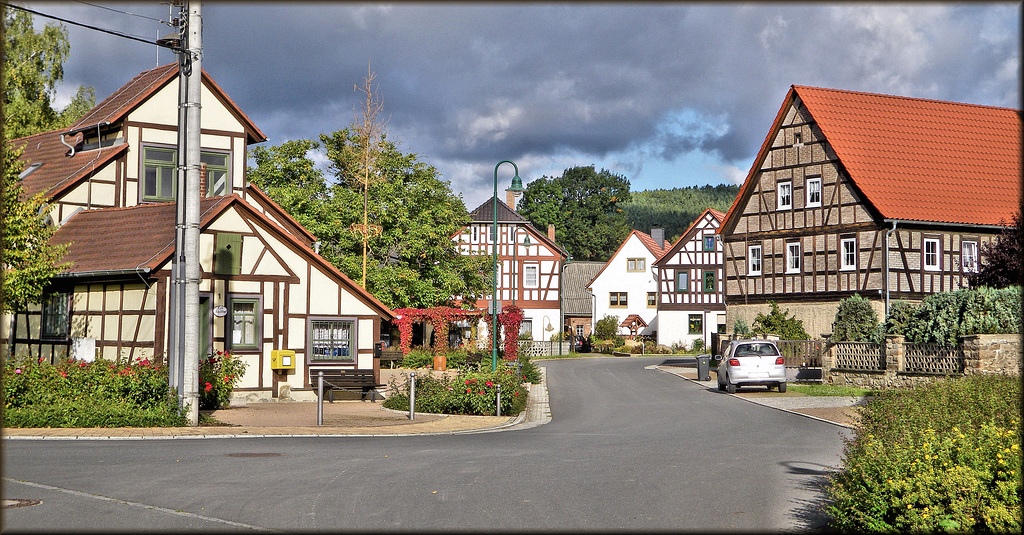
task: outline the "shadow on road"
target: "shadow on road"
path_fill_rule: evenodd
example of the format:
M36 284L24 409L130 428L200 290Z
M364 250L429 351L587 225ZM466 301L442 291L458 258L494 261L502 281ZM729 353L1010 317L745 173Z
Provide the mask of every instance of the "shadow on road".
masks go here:
M829 525L831 518L826 509L829 503L826 491L828 480L827 475L833 471L830 467L818 464L799 462L784 462L778 463L786 469L787 473L799 476L800 481L798 485L800 489L815 497L808 500L796 500L792 502L794 506L790 513L794 516L795 532L806 532L825 533L830 532Z

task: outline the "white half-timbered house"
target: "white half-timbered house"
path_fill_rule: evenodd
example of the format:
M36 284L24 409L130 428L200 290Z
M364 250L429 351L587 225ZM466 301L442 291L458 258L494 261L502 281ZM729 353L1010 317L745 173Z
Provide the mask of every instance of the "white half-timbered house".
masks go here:
M143 72L68 128L10 141L11 146L23 148L25 195L44 193L52 202L48 220L59 227L51 242L68 245L69 268L52 279L45 302L3 320L6 347L16 356L36 356L52 361L69 356L81 359L165 360L168 346L170 289L176 205L178 67L175 63ZM200 243L200 356L227 349L249 365L235 396L256 399L289 396L295 399L314 397L307 372L320 368L352 368L380 370L373 344L380 339L381 322L393 319L393 312L310 249L315 238L245 178L247 145L264 141L265 136L204 71L201 120L202 161ZM292 368L271 368L273 350L295 351Z
M918 301L931 294L967 287L967 275L978 268L980 249L1008 225L1021 206L1021 119L1020 110L832 89L791 86L738 195L719 229L725 249L727 324L730 333L737 318L750 325L757 313L768 311L767 301L774 301L804 323L805 329L813 338L830 332L839 301L856 293L871 301L881 320L892 300Z
M658 315L658 282L655 261L663 255L666 245L663 229L653 229L651 235L633 229L615 252L588 284L587 289L594 297L594 312L592 320L595 324L606 316L616 316L620 324L619 333L626 336L631 334L629 327L623 324L631 315L641 318L644 325L635 333L647 337L655 336L659 328Z
M655 262L659 283L658 310L658 343L662 345L692 347L695 340L701 340L706 347L710 347L713 333L724 333L726 322L723 271L723 246L716 233L726 214L710 208L704 211L666 252Z
M561 275L566 253L554 242L554 227L549 227L547 234L539 231L528 221L503 202L497 200L497 285L498 299L503 307L515 305L525 310L520 334L529 332L535 341L548 340L559 332ZM493 256L492 228L494 223L494 201L493 196L470 213L471 223L452 238L461 254ZM487 311L492 294L488 292L473 305ZM481 333L486 333L486 324L481 322Z

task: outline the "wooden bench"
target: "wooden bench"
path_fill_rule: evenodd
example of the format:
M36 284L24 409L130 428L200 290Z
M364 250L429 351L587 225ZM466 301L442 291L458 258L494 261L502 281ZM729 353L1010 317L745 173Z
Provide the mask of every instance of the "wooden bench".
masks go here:
M310 383L314 392L318 392L319 373L323 371L324 391L328 396L328 400L333 403L333 390L349 391L360 390L363 401L368 393L372 395L371 400L375 402L377 394L376 388L386 385L376 382L373 369L318 369L312 368L309 372Z

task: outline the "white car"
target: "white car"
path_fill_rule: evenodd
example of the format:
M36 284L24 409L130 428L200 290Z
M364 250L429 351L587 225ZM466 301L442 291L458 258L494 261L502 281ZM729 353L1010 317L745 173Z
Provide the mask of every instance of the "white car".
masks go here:
M741 386L764 385L770 390L774 387L780 392L786 392L786 373L784 359L775 343L767 340L740 340L730 342L725 355L715 355L714 360L717 365L717 375L718 389L732 394Z

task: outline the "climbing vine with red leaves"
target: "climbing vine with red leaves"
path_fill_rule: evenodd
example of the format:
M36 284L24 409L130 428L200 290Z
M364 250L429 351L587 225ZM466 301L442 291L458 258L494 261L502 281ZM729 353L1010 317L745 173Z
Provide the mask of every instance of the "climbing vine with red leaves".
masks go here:
M404 356L411 351L412 329L413 324L429 321L433 326L435 333L434 345L432 349L434 354L445 354L449 351L448 342L448 333L452 324L480 314L479 310L468 310L443 306L424 309L405 308L395 310L396 318L394 322L399 329L400 335L400 348Z
M493 343L491 336L498 334L499 343L502 343L504 350L504 360L516 360L518 352L518 335L524 315L523 309L514 305L511 305L507 307L503 307L503 311L498 316L498 321L501 327L501 332L496 333L492 327L493 315L484 315L484 319L488 326L488 332L487 347L491 349ZM506 334L503 338L501 335L502 332ZM515 333L509 337L508 333Z

